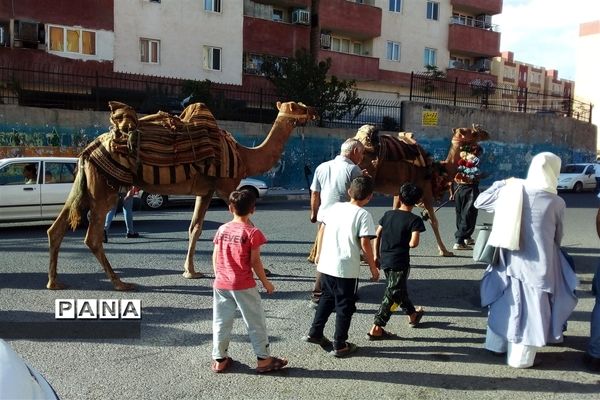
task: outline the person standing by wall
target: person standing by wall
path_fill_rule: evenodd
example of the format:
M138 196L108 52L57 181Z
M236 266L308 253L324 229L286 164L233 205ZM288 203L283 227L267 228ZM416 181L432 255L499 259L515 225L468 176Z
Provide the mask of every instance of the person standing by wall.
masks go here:
M479 162L479 157L482 153L482 149L478 144L468 146L461 151L461 159L459 160L458 171L454 179L454 187L450 197L455 202L456 220L456 226L454 250L469 250L475 242L472 238L476 223L478 214L478 210L474 205L475 200L479 194L479 181L480 177Z
M338 202L348 201L348 190L353 179L364 174L358 165L363 159L364 146L357 139L349 138L341 146L339 155L332 160L322 163L316 168L311 186L310 209L311 207L310 218L311 223L317 222L321 225L326 210L332 205ZM321 284L320 280L321 274L317 271L316 278L311 296L311 300L314 304L318 303L321 292ZM317 243L316 241L307 260L314 264Z
M566 206L564 200L556 194L561 161L554 153L545 152L533 157L525 180L512 178L494 182L492 186L480 194L474 205L479 209L494 213L493 228L487 243L501 248L498 264L487 267L481 282L481 305L489 308L485 348L495 354L507 354L507 365L518 368L533 367L536 351L547 344L562 342L566 322L577 304L577 298L574 292L577 285L577 276L560 249L563 232L563 219Z
M134 230L133 223L133 201L134 195L140 190L136 187L132 185L122 198L122 206L123 214L126 226L126 238L139 238L139 233ZM104 228L104 243L108 243L108 231L115 215L117 210L116 204L107 214L106 216Z

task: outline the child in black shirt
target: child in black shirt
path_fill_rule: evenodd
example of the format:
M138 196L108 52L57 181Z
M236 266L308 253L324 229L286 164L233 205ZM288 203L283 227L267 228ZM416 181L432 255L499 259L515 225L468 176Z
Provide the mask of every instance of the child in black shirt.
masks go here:
M409 325L414 328L418 325L424 313L423 308L416 309L408 297L407 282L410 271L409 249L418 246L420 233L426 231L422 219L411 212L414 206L421 198L423 193L422 189L411 183L407 183L401 186L399 195L401 204L399 209L387 211L379 222L375 244L375 260L379 267L385 271L387 284L380 308L374 319L374 324L367 335L367 339L372 340L391 338L396 336L383 329L389 320L393 311L399 306L409 317Z

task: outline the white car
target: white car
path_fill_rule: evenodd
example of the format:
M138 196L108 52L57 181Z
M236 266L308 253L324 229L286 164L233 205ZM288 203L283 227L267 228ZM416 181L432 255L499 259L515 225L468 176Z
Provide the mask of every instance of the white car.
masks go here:
M65 202L74 182L78 159L69 157L23 157L0 159L0 222L14 222L19 221L53 219L57 217Z
M141 189L138 195L140 195L142 207L149 209L159 209L166 206L169 202L191 202L195 201L196 196L192 195L166 195L149 193L142 190ZM238 189L246 189L252 191L258 199L264 197L268 191L268 187L266 183L260 180L252 178L243 178L237 188Z
M584 190L595 190L597 185L595 171L595 163L579 163L577 164L567 164L562 166L561 169L558 181L558 190L571 190L575 192L580 192Z

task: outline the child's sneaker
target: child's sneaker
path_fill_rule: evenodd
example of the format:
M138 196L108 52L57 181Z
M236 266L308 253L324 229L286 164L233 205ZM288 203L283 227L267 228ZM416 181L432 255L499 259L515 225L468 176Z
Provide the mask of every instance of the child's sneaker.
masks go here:
M471 247L463 243L455 243L453 247L454 250L471 250Z

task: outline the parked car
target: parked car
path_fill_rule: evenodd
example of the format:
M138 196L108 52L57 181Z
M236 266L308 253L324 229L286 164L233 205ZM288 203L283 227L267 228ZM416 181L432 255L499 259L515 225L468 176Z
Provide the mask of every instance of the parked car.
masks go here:
M11 222L16 221L53 219L57 217L65 202L73 184L75 177L78 159L67 157L22 157L0 159L0 222Z
M192 195L168 195L148 193L141 190L138 195L141 199L142 208L151 209L159 209L165 207L168 203L175 202L194 202L196 196ZM256 195L257 199L264 197L268 191L268 187L265 182L257 179L250 178L246 178L241 180L240 184L238 185L238 189L246 189L251 191Z
M595 164L591 163L580 163L576 164L567 164L562 166L558 181L558 190L571 190L575 192L580 192L584 190L595 190L597 185L595 170Z

